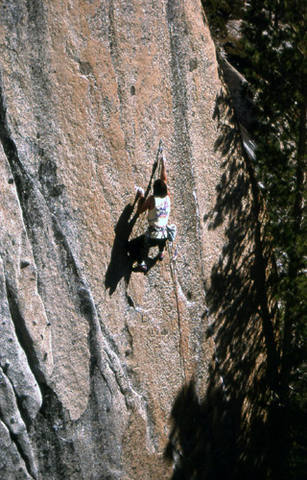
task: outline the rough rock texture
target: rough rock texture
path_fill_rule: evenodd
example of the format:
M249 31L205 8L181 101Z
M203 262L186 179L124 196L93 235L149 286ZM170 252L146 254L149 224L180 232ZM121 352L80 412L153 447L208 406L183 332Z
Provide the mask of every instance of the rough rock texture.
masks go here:
M211 271L221 252L223 244L223 225L210 230L203 218L216 204L216 188L222 172L220 153L216 151L218 124L215 116L216 98L221 88L213 45L200 2L135 0L2 0L0 7L0 175L1 181L0 228L0 473L4 479L165 479L171 476L172 464L165 461L163 453L168 441L172 405L182 385L193 378L200 393L206 390L209 363L214 349L211 339L207 339L206 289L210 288ZM160 138L164 140L172 202L171 222L178 224L177 259L173 259L174 249L163 262L154 264L146 276L131 271L131 263L124 250L125 242L142 234L146 226L144 217L134 218L134 185L148 186Z

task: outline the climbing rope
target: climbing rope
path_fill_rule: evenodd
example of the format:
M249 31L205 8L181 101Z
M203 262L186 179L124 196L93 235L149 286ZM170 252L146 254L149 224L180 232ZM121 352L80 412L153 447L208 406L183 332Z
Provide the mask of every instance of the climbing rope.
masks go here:
M181 369L182 369L184 382L186 383L186 372L185 359L183 341L182 334L181 321L181 317L179 299L178 289L177 285L178 285L176 270L176 266L177 248L175 250L174 256L172 252L173 250L173 243L171 247L169 243L167 245L168 249L169 259L170 271L173 284L176 304L177 315L177 319L179 338L179 350Z
M177 285L178 285L176 269L177 246L173 255L173 242L167 241L167 248L169 256L169 263L171 276L174 290L176 306L177 314L177 319L179 338L179 352L181 369L183 373L184 382L186 382L186 372L183 343L182 334L181 321L181 317L179 299L178 289ZM158 161L160 160L159 153L163 154L163 148L162 139L160 141L158 152ZM161 170L161 160L158 165L157 171L159 178L161 174L160 168Z
M169 256L169 260L170 272L174 290L177 314L177 319L179 339L179 348L180 364L184 382L186 382L186 371L184 351L181 323L181 317L179 300L177 275L176 268L177 246L173 254L173 243L167 242L167 248ZM163 142L160 138L158 149L156 155L156 159L154 163L150 180L147 188L144 194L144 198L146 199L150 191L153 180L156 174L156 178L160 178L161 172L161 162L160 158L163 153ZM137 228L137 233L144 232L146 229L145 221L146 223L146 211L139 216Z

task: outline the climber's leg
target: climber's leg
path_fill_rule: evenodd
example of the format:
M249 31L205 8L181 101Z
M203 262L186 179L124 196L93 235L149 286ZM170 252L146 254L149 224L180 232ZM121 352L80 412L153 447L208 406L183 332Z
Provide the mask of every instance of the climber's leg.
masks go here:
M148 257L149 249L152 245L152 243L150 237L145 233L141 247L139 251L138 260L138 268L139 268L145 272L147 271L147 265L146 261Z
M164 251L166 244L166 239L160 239L162 240L158 240L158 245L159 249L158 258L159 260L163 260L164 256Z

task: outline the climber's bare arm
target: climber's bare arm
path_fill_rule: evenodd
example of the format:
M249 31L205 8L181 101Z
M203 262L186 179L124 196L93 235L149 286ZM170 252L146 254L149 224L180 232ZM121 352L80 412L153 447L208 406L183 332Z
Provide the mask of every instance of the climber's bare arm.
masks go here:
M165 155L162 155L161 160L161 166L162 164L161 170L160 179L166 183L167 186L167 182L166 165L166 160L164 156ZM168 186L167 187L168 195L171 196Z
M138 195L139 197L137 209L137 213L140 214L144 212L153 208L154 208L154 198L155 197L151 196L146 199L145 200L144 194L141 193Z
M161 161L161 166L162 164L161 170L160 179L167 184L167 180L166 167L166 161L164 156L162 154Z

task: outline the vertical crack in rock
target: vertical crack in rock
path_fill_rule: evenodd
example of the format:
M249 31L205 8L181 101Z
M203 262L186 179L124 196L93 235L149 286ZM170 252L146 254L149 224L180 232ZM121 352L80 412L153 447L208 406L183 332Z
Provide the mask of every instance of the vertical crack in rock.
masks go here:
M105 376L106 367L106 363L113 373L118 386L125 399L127 409L132 408L135 403L134 396L137 395L132 389L127 379L127 375L120 362L118 353L114 347L112 348L108 345L106 332L104 327L104 334L102 334L102 330L95 305L90 291L84 281L79 290L79 294L82 305L83 311L91 321L93 330L92 343L92 353L98 365L100 372L106 381L110 392L113 396L113 390L112 385ZM105 356L101 354L105 352Z
M193 199L192 203L190 197L188 202L194 204L195 211L193 217L196 218L196 230L200 242L200 218L196 194L195 177L192 162L192 155L191 140L189 134L188 120L187 116L188 112L188 104L186 87L187 83L185 76L185 48L183 48L184 38L187 35L185 31L186 26L181 24L182 20L179 18L180 8L182 8L177 0L169 0L167 4L167 20L169 28L171 59L172 90L173 104L173 112L175 121L176 141L177 148L181 151L181 156L187 160L189 164L187 167L186 162L181 166L185 177L189 176L189 181L184 185L192 185L189 194ZM179 31L180 27L184 31Z
M1 419L1 413L0 415L0 470L2 475L1 479L14 479L16 478L26 480L33 480L32 475L28 471L24 461L19 452L16 445L13 441L9 430L5 424Z
M177 0L169 0L167 4L167 20L169 28L171 59L172 90L173 104L173 113L175 122L176 142L177 150L181 152L181 157L186 159L186 162L181 165L181 170L185 179L185 186L183 192L190 197L184 201L185 205L194 205L194 213L189 217L195 219L194 229L200 246L201 242L201 230L199 208L196 191L195 177L192 160L192 149L191 140L189 134L188 117L188 103L186 87L187 83L185 74L186 70L186 61L185 54L184 39L187 35L186 26L180 18L180 13L182 17L185 14L179 10L183 8ZM200 260L199 265L203 265L201 249L199 249ZM192 187L187 188L188 185Z
M117 79L117 90L120 107L121 110L123 92L122 91L121 81L119 77L118 66L118 58L120 58L117 42L115 30L114 8L114 4L113 0L110 0L109 7L109 44L110 52L112 63Z
M109 336L102 322L100 323L97 312L90 290L84 285L79 291L80 297L90 319L92 326L92 337L91 339L92 353L100 373L107 385L110 393L112 401L116 401L114 386L112 379L113 377L120 392L123 396L127 410L131 416L136 410L146 420L147 440L154 443L153 429L147 400L134 390L129 380L128 374L125 370L120 361L119 354L116 348L110 348L109 341L107 340ZM109 368L114 375L108 378L106 374Z
M0 296L1 336L0 341L1 347L0 358L1 362L0 373L0 410L4 424L6 425L10 433L11 439L32 476L35 477L36 467L32 448L27 429L35 418L42 403L42 398L41 391L30 367L25 352L19 343L10 310L8 296L5 285L3 268L0 269ZM2 261L0 265L2 268Z
M187 78L188 59L186 52L190 49L187 45L188 39L188 29L185 18L184 5L180 2L176 0L168 0L166 11L169 36L171 59L171 79L173 107L173 112L176 140L176 157L184 159L180 166L181 175L176 181L179 185L179 189L183 194L181 199L177 199L177 208L184 210L188 204L192 210L192 214L189 217L189 225L186 225L186 248L190 249L191 245L195 245L193 252L194 261L198 263L198 268L201 278L205 278L204 265L202 249L201 221L198 202L194 168L193 167L193 149L188 118L189 106L189 102L187 88L188 83ZM179 341L182 345L182 333L183 327L180 315L180 311L178 299L178 286L183 291L181 284L182 279L180 273L177 277L176 268L173 268L172 276L174 285L176 300L179 335ZM185 362L184 358L180 358L181 367L185 376ZM182 211L182 218L187 217ZM198 349L202 347L198 344ZM183 352L183 347L179 349ZM193 233L193 237L189 237Z
M9 433L12 443L14 443L19 454L21 458L24 462L26 469L27 472L31 479L37 480L37 469L35 468L33 472L33 465L31 465L31 462L25 453L24 450L23 446L19 439L19 435L15 434L11 431L8 429ZM29 444L30 446L30 442L28 439Z
M36 101L32 103L32 108L36 123L39 129L41 138L46 139L53 136L55 126L52 120L53 103L52 98L52 90L49 75L50 68L47 68L51 65L50 52L50 47L48 44L48 6L47 2L31 1L27 0L26 5L27 14L26 33L27 41L31 46L30 54L28 59L29 63L29 71L31 78L31 84Z
M120 71L120 62L117 60L121 57L116 36L115 20L114 15L114 4L113 0L110 0L109 5L109 13L108 17L109 21L109 27L108 31L109 43L110 54L112 63L116 77L117 85L117 94L119 103L120 121L121 127L125 141L126 151L130 152L130 148L128 146L129 142L127 139L126 130L123 126L123 106L124 94L123 77Z
M6 426L9 432L12 441L15 445L20 456L23 460L30 476L35 479L37 478L37 468L35 462L31 444L26 427L25 422L23 421L19 407L16 401L16 397L13 386L1 367L0 368L0 418Z
M3 88L1 69L0 70L0 139L15 181L17 194L25 225L28 229L29 223L29 215L33 216L34 211L27 212L24 200L27 198L29 190L33 187L33 182L29 174L27 174L18 157L17 147L11 137L7 120L7 111L5 103ZM15 325L16 333L20 343L26 354L32 371L36 376L39 383L44 381L44 375L40 367L40 363L33 346L33 341L27 329L24 319L21 314L18 305L17 295L6 278L7 295L12 319Z
M18 340L21 347L25 353L29 366L39 385L45 381L44 375L40 368L40 363L34 348L33 344L33 340L27 329L24 319L20 311L18 304L17 296L13 289L9 284L8 280L6 280L6 284L7 298L11 316L15 329ZM26 418L26 411L25 416L26 423L30 423L30 418Z
M0 140L9 163L16 187L18 197L26 227L29 228L30 221L29 216L35 221L35 211L28 212L25 206L29 197L30 190L35 188L33 180L20 161L16 145L11 135L7 119L7 109L5 101L1 67L0 70ZM36 207L38 211L40 207L38 199L37 198Z
M76 472L80 472L80 459L74 443L74 422L72 422L67 411L62 404L55 392L49 386L43 385L44 398L42 407L35 420L32 432L32 437L39 446L37 453L38 461L40 472L44 472L44 477L40 480L49 479L49 475L55 479L78 479L84 478L80 475L75 476Z

